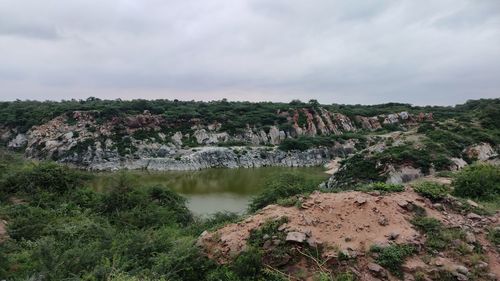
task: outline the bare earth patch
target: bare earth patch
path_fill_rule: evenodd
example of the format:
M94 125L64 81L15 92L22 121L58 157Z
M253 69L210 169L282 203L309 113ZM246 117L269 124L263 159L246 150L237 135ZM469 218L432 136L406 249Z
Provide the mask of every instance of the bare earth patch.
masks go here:
M300 208L295 206L287 207L276 205L269 205L257 213L237 223L230 224L213 232L204 232L200 237L198 242L207 256L221 264L226 264L246 249L246 241L249 237L251 232L269 221L285 217L289 220L277 229L288 234L286 241L292 245L297 242L314 247L321 245L323 259L336 259L340 253L346 253L350 256L357 257L358 273L362 280L379 280L369 277L374 274L367 267L370 261L367 256L371 246L375 245L384 246L400 244L424 245L426 236L416 230L411 221L416 211L424 209L428 217L436 218L448 227L461 227L465 225L476 232L476 236L483 242L484 230L487 226L498 225L498 214L491 217L474 218L436 208L429 200L422 197L409 188L403 192L381 195L376 192L369 193L353 191L337 193L324 193L316 192L303 200ZM406 261L404 265L405 272L414 272L437 267L422 261L422 257L417 255ZM483 246L490 261L488 267L493 274L498 274L499 270L498 254L493 247L485 245ZM451 261L446 266L460 266L456 261Z
M228 225L217 231L203 236L202 240L208 245L209 254L222 263L228 262L227 257L236 255L244 249L251 230L256 229L267 221L285 217L290 220L282 226L282 231L307 233L309 240L336 250L367 251L372 244L386 244L390 236L396 236L394 241L402 243L415 242L419 235L410 222L412 213L406 209L410 203L426 209L424 201L415 192L395 193L386 196L372 195L361 192L321 193L313 193L302 205L302 208L269 205L261 211L241 222ZM442 219L438 212L428 209L429 214ZM224 254L218 257L210 253L219 253ZM219 239L211 239L215 237Z

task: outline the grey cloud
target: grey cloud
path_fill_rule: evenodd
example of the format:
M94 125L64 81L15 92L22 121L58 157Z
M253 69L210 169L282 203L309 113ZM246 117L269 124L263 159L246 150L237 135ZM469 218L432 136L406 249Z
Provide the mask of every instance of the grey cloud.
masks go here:
M113 1L81 0L65 1L7 0L0 3L0 99L30 98L37 99L83 98L88 95L113 98L148 97L152 98L167 97L208 100L223 97L241 100L282 100L315 98L323 102L372 103L392 101L412 102L418 104L452 104L472 98L498 97L500 70L500 4L495 0L444 0L432 1L388 0L346 1L320 0L312 2L296 0L249 0L239 1L223 0L203 1L121 0Z

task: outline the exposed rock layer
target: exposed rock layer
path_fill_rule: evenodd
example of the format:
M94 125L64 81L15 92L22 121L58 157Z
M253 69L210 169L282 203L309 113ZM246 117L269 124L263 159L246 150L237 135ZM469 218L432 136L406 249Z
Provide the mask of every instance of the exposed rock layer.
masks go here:
M92 170L114 170L119 168L165 170L188 170L212 167L306 166L320 165L337 156L344 156L355 151L353 142L337 143L329 147L303 151L285 152L261 146L277 146L288 138L296 138L303 135L310 136L338 134L360 130L350 118L339 113L333 113L321 107L315 110L305 108L289 112L276 112L279 117L286 120L288 127L275 125L264 128L257 128L250 124L231 133L223 130L223 124L217 122L206 124L201 120L193 119L186 123L178 124L171 124L161 115L154 115L146 111L142 114L122 117L114 117L102 120L98 111L77 111L59 116L41 125L32 127L26 134L17 134L14 129L1 128L2 137L12 149L24 149L27 157L38 159L51 159ZM382 127L381 123L411 125L417 120L405 112L371 117L358 116L356 120L362 124L364 130L375 130ZM217 145L232 146L232 149L212 147ZM235 147L242 144L253 146L248 148Z

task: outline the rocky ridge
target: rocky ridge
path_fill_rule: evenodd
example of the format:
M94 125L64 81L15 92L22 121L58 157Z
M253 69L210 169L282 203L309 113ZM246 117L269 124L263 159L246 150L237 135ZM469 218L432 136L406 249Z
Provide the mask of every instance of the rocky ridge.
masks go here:
M399 124L410 127L420 121L432 119L432 115L424 114L413 116L406 112L372 117L356 116L354 121L344 115L320 108L316 111L304 108L300 110L277 112L276 114L287 121L288 127L280 129L277 125L259 129L249 124L239 132L223 131L223 124L218 123L204 124L202 120L194 119L182 124L171 123L161 115L154 115L147 111L134 116L114 117L108 120L101 120L98 111L77 111L59 116L41 125L32 127L26 134L15 134L15 129L2 128L2 139L12 149L24 149L26 157L38 159L51 159L92 170L115 170L120 168L166 170L188 170L212 167L306 166L310 166L324 164L333 157L344 156L353 152L355 142L337 143L331 147L289 152L284 152L270 147L278 145L288 138L293 139L301 136L338 135L348 132L355 132L361 129L374 130L381 128L385 124ZM213 148L221 145L235 148ZM244 149L238 146L243 144L250 148ZM356 127L356 123L361 124L361 128Z

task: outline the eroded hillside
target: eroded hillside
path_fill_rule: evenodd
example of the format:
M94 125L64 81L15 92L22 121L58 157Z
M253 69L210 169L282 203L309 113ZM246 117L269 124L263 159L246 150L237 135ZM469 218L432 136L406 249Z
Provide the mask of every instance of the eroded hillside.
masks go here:
M292 280L334 280L329 277L351 276L352 280L411 280L493 280L500 275L500 256L496 246L487 239L488 232L500 228L500 217L498 213L490 215L477 215L481 208L474 202L469 200L466 209L457 198L449 196L437 203L416 194L410 186L405 191L385 194L378 191L364 192L314 193L306 197L299 197L293 206L270 205L241 221L212 232L204 232L200 237L198 243L209 257L222 264L227 264L251 251L260 251L265 267L278 272Z

